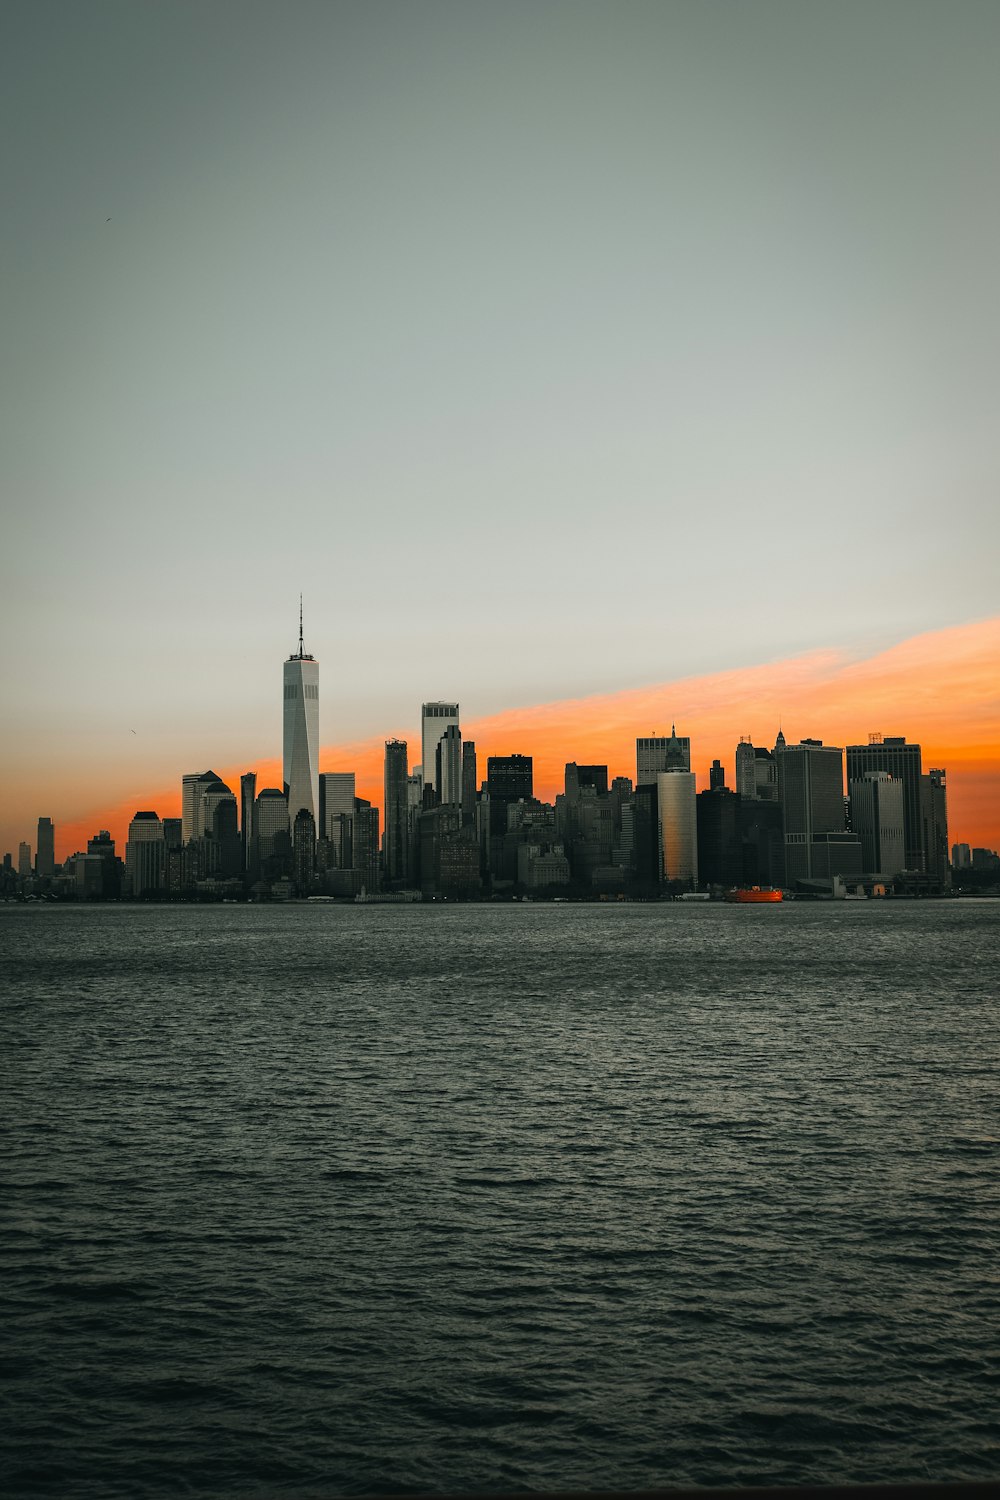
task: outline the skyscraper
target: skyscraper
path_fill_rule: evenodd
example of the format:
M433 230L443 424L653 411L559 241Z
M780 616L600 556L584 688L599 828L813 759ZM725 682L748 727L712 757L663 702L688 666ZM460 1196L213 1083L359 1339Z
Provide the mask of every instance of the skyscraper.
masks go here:
M437 791L436 774L436 755L439 742L450 725L459 726L459 707L458 703L431 702L422 704L421 724L422 738L422 770L424 787L434 787Z
M821 740L807 739L796 745L786 745L777 753L779 794L782 812L786 878L789 883L829 875L829 835L845 837L843 749L825 745Z
M129 825L125 859L126 893L135 898L161 889L163 884L163 873L165 849L162 823L155 811L146 810L136 812Z
M660 841L660 876L664 882L680 881L696 888L698 880L697 807L695 774L678 766L669 767L656 775Z
M861 839L863 871L868 874L879 874L891 880L905 869L904 814L904 790L902 782L892 777L886 771L867 771L861 779L849 782L852 831Z
M54 843L54 826L50 818L41 816L38 820L37 836L36 875L40 877L51 877L55 870Z
M462 747L462 789L461 800L463 825L467 826L475 823L477 796L477 759L475 741L465 740Z
M670 736L659 736L639 737L636 741L637 769L636 785L653 784L657 775L672 766L690 772L690 737L677 737L674 726Z
M462 797L462 736L458 724L450 724L439 740L436 755L435 782L440 803L449 805L460 804Z
M350 868L352 864L352 853L353 823L356 797L355 772L335 772L322 774L319 778L319 794L320 820L318 826L318 835L330 843L335 866L341 869Z
M182 778L182 843L186 845L193 840L202 837L205 832L203 794L208 785L217 783L221 780L213 770L202 773L185 774Z
M922 835L925 871L935 881L944 886L950 885L950 871L948 863L947 797L946 786L946 773L944 769L931 769L921 778L921 799ZM39 847L39 874L41 852Z
M255 772L248 772L241 775L240 785L241 789L240 825L242 857L244 870L249 870L252 850L252 841L255 833L254 822L257 777Z
M871 734L867 745L847 745L847 782L860 781L868 771L884 771L903 783L904 832L906 869L914 872L924 870L923 837L921 810L921 745L907 743L905 737L884 737L880 734Z
M408 851L409 847L407 801L408 761L408 746L406 741L392 740L385 743L384 769L384 816L385 822L384 845L385 877L389 884L405 885L408 871Z
M319 813L318 759L319 737L319 669L317 660L303 651L302 609L300 600L299 652L285 660L283 672L283 780L291 825L300 810L304 808L316 823Z

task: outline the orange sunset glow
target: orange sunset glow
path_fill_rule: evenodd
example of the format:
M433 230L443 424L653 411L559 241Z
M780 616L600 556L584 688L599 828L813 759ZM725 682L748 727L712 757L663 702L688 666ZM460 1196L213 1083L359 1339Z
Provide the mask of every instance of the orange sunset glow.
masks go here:
M480 780L485 778L488 755L518 753L533 755L535 795L550 802L562 789L565 761L608 764L610 775L635 775L635 736L669 732L672 723L692 740L692 764L700 786L707 786L709 764L718 756L732 785L735 745L741 734L769 747L781 726L790 743L808 735L839 745L865 741L870 731L901 735L922 745L924 769L943 766L948 772L949 840L997 848L1000 836L1000 616L985 621L922 634L868 658L853 661L840 651L821 651L749 668L674 680L619 693L534 705L463 723L463 735L476 741ZM180 774L172 785L151 788L143 800L106 805L56 829L62 857L83 846L99 827L109 828L123 850L128 823L138 806L153 808L162 816L180 816ZM355 770L358 794L381 806L384 740L395 735L410 742L412 763L419 753L416 729L397 728L363 741L323 747L320 771ZM241 771L256 770L259 789L281 783L281 761L277 758L214 767L237 793Z

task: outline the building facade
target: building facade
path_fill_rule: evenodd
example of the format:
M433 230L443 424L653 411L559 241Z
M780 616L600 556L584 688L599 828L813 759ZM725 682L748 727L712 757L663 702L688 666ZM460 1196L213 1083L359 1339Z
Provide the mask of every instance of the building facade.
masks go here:
M436 777L437 749L440 740L450 726L459 727L459 704L435 701L422 704L421 714L422 770L424 788L431 786L437 791Z
M867 772L886 772L903 785L905 868L916 873L925 869L921 809L921 745L908 743L902 736L892 737L872 734L867 745L847 745L847 782L860 781Z
M293 821L299 811L305 809L316 823L319 817L318 755L319 749L319 665L314 657L304 652L301 614L300 610L299 651L285 661L283 669L283 782L290 817Z

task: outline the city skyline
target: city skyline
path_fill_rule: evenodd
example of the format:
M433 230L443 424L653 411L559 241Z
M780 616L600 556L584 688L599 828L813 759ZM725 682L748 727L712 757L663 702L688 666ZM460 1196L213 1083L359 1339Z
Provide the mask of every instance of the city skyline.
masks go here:
M560 788L567 760L609 764L609 774L635 775L635 740L647 734L669 736L671 721L682 720L699 791L709 785L708 765L721 758L731 786L736 786L735 753L742 736L769 745L782 727L790 742L814 735L838 745L864 742L870 732L898 733L923 744L925 766L941 764L949 769L949 821L956 841L1000 846L1000 707L996 701L994 664L1000 655L1000 620L916 639L864 662L844 662L833 652L630 692L510 710L466 723L464 734L478 743L481 768L489 755L524 752L534 756L536 794L551 800ZM148 780L144 791L66 819L47 809L56 826L56 854L64 859L102 827L123 841L126 827L139 806L154 808L163 816L181 816L180 771L157 786ZM356 778L356 791L382 811L385 744L395 738L409 742L412 767L421 741L419 704L412 724L347 746L322 745L317 758L320 776L337 771ZM235 788L245 773L254 772L258 789L282 786L283 762L280 731L272 737L272 754L238 761L216 757L220 778ZM24 819L5 817L3 847L13 849L34 830L36 813ZM427 706L452 708L462 701L457 694L452 702ZM319 654L307 659L319 667ZM196 779L208 773L182 773Z
M898 0L828 7L765 0L746 7L549 0L537 7L295 3L293 23L260 0L157 6L13 2L5 29L8 271L0 290L5 335L0 430L6 532L0 564L3 830L43 809L59 824L171 784L177 766L261 764L274 753L272 686L259 664L288 650L289 602L305 592L309 647L323 664L322 756L397 733L413 740L420 701L453 696L470 725L552 704L551 736L579 702L596 718L620 692L642 694L827 652L868 662L948 629L994 631L1000 524L994 402L1000 329L994 270L1000 259L998 9L958 0L945 10ZM741 730L768 733L776 711L794 714L794 664L774 696ZM955 768L943 672L940 730L920 734ZM961 751L985 760L997 742L978 727ZM690 715L683 700L659 706L650 729ZM859 735L886 721L863 704Z

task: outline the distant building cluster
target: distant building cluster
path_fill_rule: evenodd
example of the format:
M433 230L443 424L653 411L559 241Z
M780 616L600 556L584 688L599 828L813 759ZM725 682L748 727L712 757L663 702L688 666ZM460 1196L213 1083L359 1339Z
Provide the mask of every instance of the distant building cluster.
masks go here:
M551 804L534 797L532 756L490 756L481 780L475 743L462 737L458 702L424 702L421 714L420 763L411 766L408 741L393 739L385 743L383 812L356 794L355 772L319 773L319 663L304 651L300 617L299 649L283 667L283 785L258 789L256 773L243 774L237 791L210 770L182 777L181 818L161 818L154 809L135 812L122 859L104 829L57 869L52 822L41 817L34 866L28 844L3 858L2 893L96 900L286 899L321 896L380 900L589 897L648 899L750 887L782 889L802 895L945 893L963 875L1000 878L997 852L957 843L948 858L946 770L923 770L920 745L880 734L845 749L811 738L789 745L780 731L770 749L741 738L735 750L735 786L729 787L721 760L713 761L707 789L697 790L689 737L672 732L636 738L636 777L609 777L607 765L566 763L563 790Z

